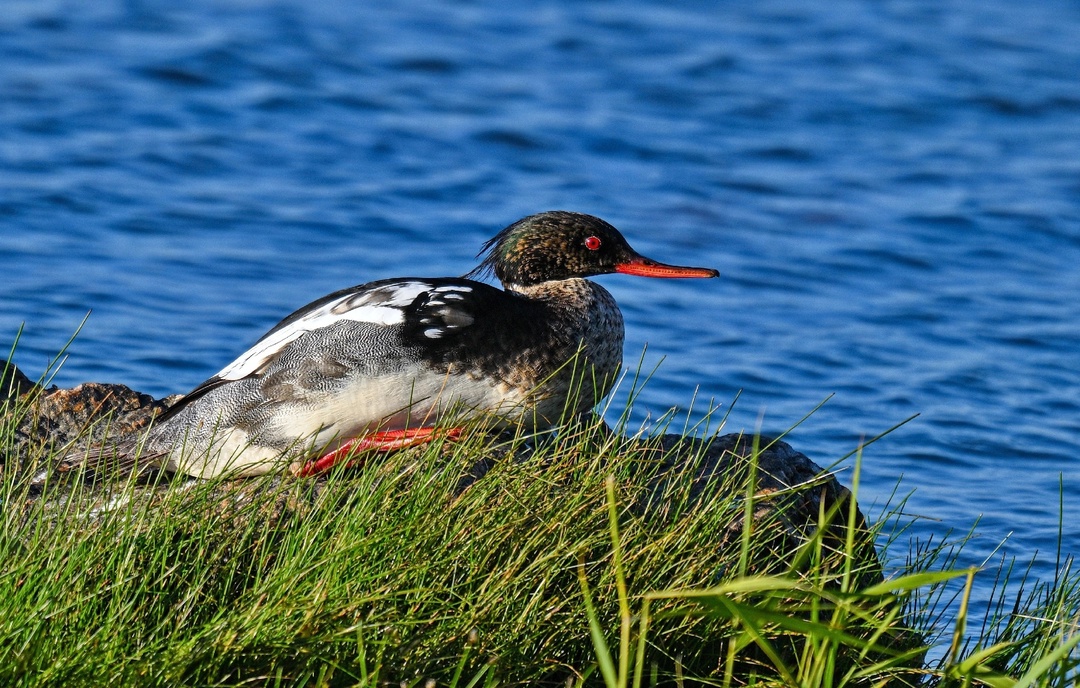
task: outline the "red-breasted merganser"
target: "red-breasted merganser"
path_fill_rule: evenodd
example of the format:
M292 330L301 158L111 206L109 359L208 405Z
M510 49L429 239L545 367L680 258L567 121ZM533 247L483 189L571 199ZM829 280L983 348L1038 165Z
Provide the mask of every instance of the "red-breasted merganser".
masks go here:
M558 211L529 216L508 226L484 246L482 264L463 278L400 278L379 280L329 294L289 315L232 363L187 394L156 420L141 442L141 455L167 470L201 477L260 474L286 467L302 475L321 472L358 449L392 449L432 439L435 425L493 415L510 423L529 419L542 428L553 426L564 416L572 386L579 412L587 411L608 393L621 365L624 334L623 318L610 292L585 277L609 273L668 278L703 278L719 276L715 270L661 264L637 254L613 226L591 215ZM491 271L505 288L501 289L468 278Z

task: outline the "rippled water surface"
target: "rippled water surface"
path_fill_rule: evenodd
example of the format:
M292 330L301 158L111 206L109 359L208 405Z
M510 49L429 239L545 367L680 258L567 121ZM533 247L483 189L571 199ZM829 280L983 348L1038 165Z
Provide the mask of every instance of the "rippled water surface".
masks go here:
M866 450L861 498L877 514L902 477L900 492L914 491L905 511L929 517L911 531L919 538L982 521L962 563L977 563L1011 533L1005 552L1025 559L1040 550L1039 575L1052 571L1063 483L1066 553L1080 553L1080 87L1080 7L1069 1L758 2L685 9L639 1L563 3L445 2L68 2L6 0L0 18L0 339L7 345L25 322L15 361L36 377L92 309L55 382L65 387L87 380L119 382L156 395L186 391L219 369L289 311L329 291L385 276L463 274L486 238L520 216L555 207L595 213L621 228L637 249L660 260L718 267L721 280L665 282L618 276L600 278L621 303L628 323L627 362L663 363L635 406L635 423L696 401L694 420L713 398L732 429L786 430L830 394L835 395L788 439L823 466L914 413L921 416Z

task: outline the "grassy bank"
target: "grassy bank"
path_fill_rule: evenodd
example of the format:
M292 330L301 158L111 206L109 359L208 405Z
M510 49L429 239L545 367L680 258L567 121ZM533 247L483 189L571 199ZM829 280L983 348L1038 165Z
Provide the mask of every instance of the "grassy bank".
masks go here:
M677 468L658 459L658 453L595 425L581 425L550 441L471 434L462 441L378 457L361 470L339 470L322 481L269 478L242 481L169 482L147 488L123 481L95 488L70 479L35 495L27 479L50 455L23 456L23 471L4 466L0 541L0 686L454 685L571 684L643 685L706 682L717 685L1076 685L1080 580L1063 561L1059 579L1038 585L1014 573L998 576L999 605L985 622L961 606L958 622L941 615L948 596L989 572L951 571L955 549L948 544L916 552L906 568L881 581L851 500L824 505L801 526L791 518L801 492L823 489L813 482L778 493L759 491L754 461L696 489L705 443L688 445ZM14 446L11 418L27 409L8 409L0 447ZM934 644L941 659L923 662L925 646ZM902 528L888 547L907 547Z

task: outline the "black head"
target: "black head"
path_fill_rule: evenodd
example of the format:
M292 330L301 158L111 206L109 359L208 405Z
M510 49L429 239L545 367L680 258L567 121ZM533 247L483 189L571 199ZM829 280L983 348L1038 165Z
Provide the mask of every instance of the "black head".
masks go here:
M527 286L544 282L618 272L653 277L718 277L717 271L703 268L690 268L666 265L645 258L632 249L617 229L597 217L565 211L549 211L524 218L510 225L485 244L481 252L484 261L468 275L473 276L491 271L503 284Z

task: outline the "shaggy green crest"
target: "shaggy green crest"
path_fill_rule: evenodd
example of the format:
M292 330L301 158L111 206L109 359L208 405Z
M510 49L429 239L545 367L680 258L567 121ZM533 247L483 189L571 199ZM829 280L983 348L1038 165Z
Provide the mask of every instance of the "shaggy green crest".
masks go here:
M564 211L550 211L526 217L508 226L484 245L480 255L483 259L480 265L465 276L470 277L492 274L503 283L526 286L543 282L616 272L618 264L633 260L637 255L618 231L610 224L594 216Z

